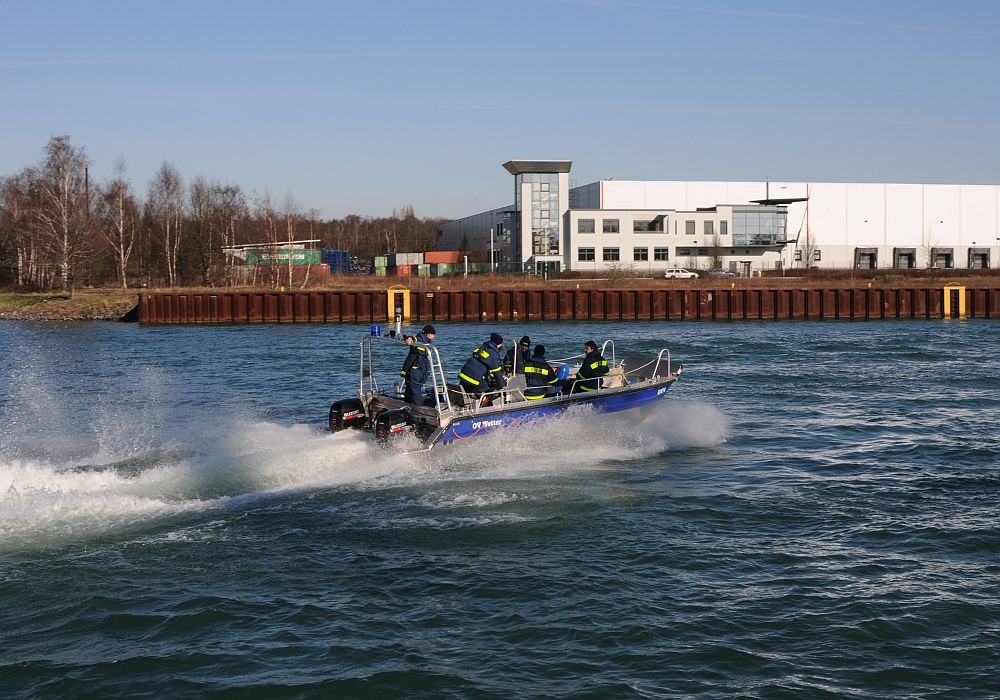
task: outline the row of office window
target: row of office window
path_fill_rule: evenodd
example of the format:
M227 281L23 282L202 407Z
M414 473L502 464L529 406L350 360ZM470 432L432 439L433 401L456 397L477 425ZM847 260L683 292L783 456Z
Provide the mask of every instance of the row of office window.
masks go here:
M633 233L664 232L664 217L658 217L650 220L633 220ZM620 219L601 219L602 233L620 233ZM596 219L582 219L578 220L578 233L596 233ZM715 220L703 220L703 235L715 236ZM696 235L697 224L696 220L685 220L685 235ZM728 220L720 220L718 234L723 235L728 235Z
M602 250L602 260L606 262L616 262L621 260L619 247L604 247ZM578 250L578 261L583 262L596 261L596 247L580 247ZM653 261L669 261L669 247L654 247L653 252ZM633 261L649 261L649 247L637 247L633 249Z

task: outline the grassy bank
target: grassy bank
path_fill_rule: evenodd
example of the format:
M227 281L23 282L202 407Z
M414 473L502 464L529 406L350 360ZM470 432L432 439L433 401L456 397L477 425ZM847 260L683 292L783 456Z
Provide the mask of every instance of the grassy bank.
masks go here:
M44 293L0 293L0 320L60 320L64 321L77 320L120 320L137 305L137 293L133 291L115 290L89 290L84 292L77 292L71 297L62 294Z

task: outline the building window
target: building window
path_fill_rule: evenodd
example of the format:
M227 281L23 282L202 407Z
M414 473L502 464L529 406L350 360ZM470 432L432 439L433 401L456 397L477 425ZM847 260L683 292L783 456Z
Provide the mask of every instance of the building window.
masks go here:
M551 191L550 190L550 184L546 182L542 182L544 183L540 183L540 191L545 192Z
M796 250L795 253L795 260L797 261L801 261L802 259L802 251L800 250Z
M603 219L603 233L619 233L619 219Z
M578 249L578 260L582 262L595 261L595 248L591 247L582 247Z
M578 219L578 233L595 233L595 219Z
M649 220L633 220L633 232L662 232L664 229L664 221L663 217L658 217L657 219Z
M654 261L669 261L669 247L654 247Z
M814 261L820 261L821 259L821 251L817 249L817 250L814 251Z
M648 247L641 247L639 248L633 248L633 261L649 261L649 251Z
M728 220L720 220L720 235L728 235Z
M618 247L612 247L610 248L606 247L602 249L603 251L603 261L609 262L620 261L620 252Z
M550 211L548 210L540 210L540 218L543 219L549 219L550 217Z
M695 235L696 231L696 222L693 220L687 220L685 223L685 231L686 235Z
M704 235L709 236L714 236L714 221L710 220L706 220L702 223L704 223Z

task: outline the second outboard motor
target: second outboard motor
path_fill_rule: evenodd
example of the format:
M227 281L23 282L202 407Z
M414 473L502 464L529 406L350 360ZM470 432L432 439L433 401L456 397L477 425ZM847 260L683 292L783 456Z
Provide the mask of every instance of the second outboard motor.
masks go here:
M329 416L329 429L335 432L349 428L356 429L363 429L367 420L367 416L365 412L363 403L357 398L339 400L331 405Z
M395 437L414 431L415 427L412 420L409 409L401 408L402 409L389 410L382 412L376 419L374 425L374 432L377 441L384 443Z

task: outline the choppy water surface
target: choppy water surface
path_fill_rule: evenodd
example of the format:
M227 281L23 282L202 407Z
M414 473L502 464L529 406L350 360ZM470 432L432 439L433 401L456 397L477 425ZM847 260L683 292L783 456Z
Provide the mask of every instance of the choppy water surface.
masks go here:
M583 339L614 337L621 353L668 345L687 371L662 407L637 426L587 412L489 438L433 459L382 455L361 435L323 432L327 404L355 387L358 326L296 326L143 328L114 324L0 324L0 695L40 697L75 695L242 696L253 688L266 697L637 697L742 695L752 697L994 697L1000 695L1000 327L994 322L885 322L870 323L571 324L500 327L507 337L527 332L557 355L575 352ZM481 325L439 325L445 361L461 358L490 330Z

